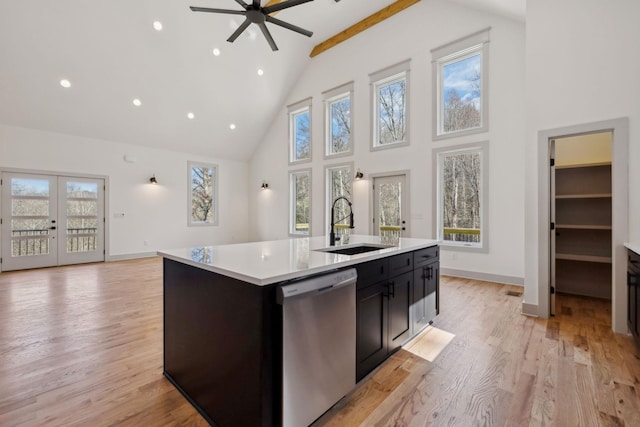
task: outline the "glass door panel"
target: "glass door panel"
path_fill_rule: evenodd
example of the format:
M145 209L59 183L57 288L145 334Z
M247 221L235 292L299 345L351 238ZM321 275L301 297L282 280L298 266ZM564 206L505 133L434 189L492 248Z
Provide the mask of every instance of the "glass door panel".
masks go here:
M373 182L374 204L374 234L379 235L385 240L392 241L402 236L407 234L407 224L405 218L407 212L406 205L407 201L406 180L406 175L397 175L395 176L375 177Z
M98 179L63 177L59 177L60 211L60 238L58 242L59 248L59 265L101 261L104 261L104 180Z
M56 226L57 210L57 188L56 177L40 175L13 173L2 173L2 270L6 271L11 270L52 266L57 264Z

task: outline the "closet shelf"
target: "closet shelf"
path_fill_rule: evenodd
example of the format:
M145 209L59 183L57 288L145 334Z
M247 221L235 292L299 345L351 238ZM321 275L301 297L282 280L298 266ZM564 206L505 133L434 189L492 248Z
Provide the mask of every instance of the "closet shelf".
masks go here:
M573 224L556 224L555 227L557 229L568 229L591 230L612 230L612 226L610 225L595 225Z
M611 198L613 194L609 193L588 193L586 194L570 194L558 195L558 194L554 197L557 199L580 199L603 198Z
M568 254L556 253L556 259L564 260L577 261L592 262L610 264L612 263L612 258L610 257L596 256L588 255Z

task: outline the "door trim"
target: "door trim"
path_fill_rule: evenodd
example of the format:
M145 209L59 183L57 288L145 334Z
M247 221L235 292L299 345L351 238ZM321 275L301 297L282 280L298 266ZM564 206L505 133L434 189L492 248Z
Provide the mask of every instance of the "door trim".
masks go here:
M538 191L537 233L538 255L537 263L538 281L538 317L548 318L550 311L549 285L550 277L550 256L549 227L550 221L549 202L550 198L549 149L549 141L560 137L580 135L608 131L612 132L612 204L615 208L612 215L612 330L618 333L627 333L626 306L627 302L626 287L626 255L624 243L628 238L628 196L629 192L628 171L628 157L629 121L627 117L540 131L538 133L537 179Z
M411 189L410 170L400 170L394 171L368 174L371 183L369 187L370 195L370 211L368 229L370 235L374 235L373 219L375 214L375 199L373 189L375 178L392 177L394 176L405 175L405 184L408 190L407 193L408 197L406 202L407 218L408 226L406 231L406 235L401 237L408 237L412 234L411 213Z
M100 175L96 174L56 171L37 169L26 169L0 166L0 174L4 172L14 173L33 174L52 175L61 176L83 178L104 179L104 216L105 220L104 227L104 240L105 262L111 261L110 252L110 218L109 214L110 210L109 205L109 195L110 183L108 175ZM0 246L1 248L3 236L0 230ZM2 212L2 201L0 197L0 212ZM0 274L2 271L2 264L0 264Z

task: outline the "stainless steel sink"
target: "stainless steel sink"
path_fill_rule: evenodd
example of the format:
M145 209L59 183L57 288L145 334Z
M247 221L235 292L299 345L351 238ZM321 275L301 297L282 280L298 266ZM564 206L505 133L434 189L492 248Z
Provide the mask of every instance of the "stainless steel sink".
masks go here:
M366 243L358 244L333 247L324 248L314 250L317 251L324 252L347 255L352 255L359 254L382 249L393 247L392 245L374 244Z

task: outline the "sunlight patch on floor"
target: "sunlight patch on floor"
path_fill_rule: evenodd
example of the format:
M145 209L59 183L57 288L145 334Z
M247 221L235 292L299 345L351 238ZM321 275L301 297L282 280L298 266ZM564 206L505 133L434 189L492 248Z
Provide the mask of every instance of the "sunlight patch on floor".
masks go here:
M432 326L429 326L417 337L407 345L404 349L418 356L431 362L433 362L441 352L451 342L455 335Z

